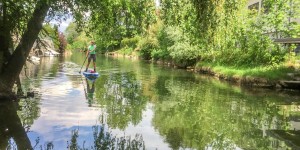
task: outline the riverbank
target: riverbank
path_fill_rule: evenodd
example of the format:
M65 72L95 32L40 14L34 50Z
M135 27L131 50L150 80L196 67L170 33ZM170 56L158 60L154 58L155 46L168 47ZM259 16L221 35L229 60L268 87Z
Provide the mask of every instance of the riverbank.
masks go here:
M214 77L220 80L224 80L232 83L237 84L244 86L256 87L267 88L274 88L293 89L300 90L300 62L297 62L292 65L285 65L274 67L267 67L245 68L240 68L227 66L223 66L215 64L203 62L199 62L194 66L186 67L187 71L202 74L206 74ZM174 64L173 62L163 61L154 61L149 61L160 65L164 65L176 68L180 68L181 64ZM131 59L141 59L136 55L128 55L120 54L117 52L108 53L108 55L115 57L125 57Z
M273 88L300 89L300 71L293 67L280 66L274 67L268 67L246 68L241 68L227 67L218 65L203 63L198 63L196 66L194 71L198 73L207 74L214 76L220 80L224 80L238 84L248 86L254 87Z

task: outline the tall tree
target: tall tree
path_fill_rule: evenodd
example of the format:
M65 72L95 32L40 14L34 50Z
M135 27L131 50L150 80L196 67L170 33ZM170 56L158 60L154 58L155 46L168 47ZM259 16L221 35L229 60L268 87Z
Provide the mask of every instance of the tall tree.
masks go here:
M89 9L89 4L93 1L75 0L26 0L22 1L14 0L1 0L0 5L0 74L0 97L8 97L13 95L12 90L14 83L18 77L33 45L34 42L37 38L39 33L42 28L43 22L48 22L53 19L60 20L64 19L65 15L72 14L78 23L84 20L84 12ZM12 45L15 41L20 41L16 43L17 46Z
M12 41L11 40L12 35L9 33L2 35L1 40L0 42L7 43L5 47L1 47L0 51L4 52L4 62L2 62L2 67L0 77L0 96L4 96L12 94L11 90L19 74L20 73L32 46L42 28L42 24L44 20L49 8L50 8L50 4L44 1L38 1L37 3L34 11L31 18L29 20L27 25L27 29L25 30L19 43L12 55L9 54L9 48L8 43ZM6 25L2 25L2 30L6 30L8 28L4 26ZM5 18L4 20L3 18L3 24L5 24L6 20L10 20ZM4 14L7 12L3 12Z
M94 5L91 10L91 13L89 21L89 28L93 35L97 35L97 36L100 41L102 46L105 47L119 45L123 38L130 38L145 32L149 25L155 21L154 15L155 13L155 6L153 0L104 0L97 4L99 5Z
M65 51L67 44L67 42L65 38L65 36L62 32L60 33L59 34L59 38L58 36L59 40L58 38L59 42L59 52L63 54Z

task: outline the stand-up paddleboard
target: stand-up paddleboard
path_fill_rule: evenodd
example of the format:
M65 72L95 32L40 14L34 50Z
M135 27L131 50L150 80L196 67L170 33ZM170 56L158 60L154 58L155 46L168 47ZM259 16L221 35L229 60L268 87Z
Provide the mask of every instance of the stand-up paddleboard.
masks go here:
M85 72L83 72L83 74L87 79L92 81L96 80L99 76L99 73L97 72L91 71L93 70L89 70Z

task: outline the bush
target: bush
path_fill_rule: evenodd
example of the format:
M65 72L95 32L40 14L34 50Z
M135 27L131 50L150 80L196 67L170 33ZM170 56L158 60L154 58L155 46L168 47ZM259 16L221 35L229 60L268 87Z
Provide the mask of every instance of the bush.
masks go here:
M117 52L124 55L131 55L133 51L134 51L132 47L126 47L128 46L122 48Z
M155 31L154 29L149 32L148 35L139 42L138 47L140 51L140 56L145 59L147 60L151 59L158 60L168 60L168 61L172 60L179 66L184 67L192 65L194 65L199 56L200 53L196 45L192 45L188 37L182 31L179 27L170 27L172 26L166 27L165 27L161 25L155 28Z
M163 58L163 59L168 58L172 58L170 59L174 60L177 65L181 65L183 67L190 66L188 65L193 65L197 62L195 60L199 57L199 53L198 49L196 45L192 45L189 39L186 34L184 34L180 28L176 27L166 27L161 30L158 35L159 45L160 49L156 51L155 56L159 56Z
M193 46L186 41L182 42L177 42L172 46L168 48L168 50L170 53L170 55L177 65L181 65L182 67L191 66L195 65L196 61L198 58L199 53L196 46Z
M168 60L171 59L170 52L169 54L168 47L169 47L173 45L174 43L174 41L168 37L167 28L163 26L164 27L161 27L158 31L157 38L159 46L159 49L154 50L151 54L152 57L156 60L160 59L164 60Z
M143 59L149 60L153 57L151 57L151 52L156 49L158 49L158 43L156 39L147 37L143 39L139 42L138 46L140 51L139 53L140 55Z
M159 48L159 44L157 39L157 35L162 25L161 22L158 21L156 24L151 25L147 32L147 33L138 43L137 49L139 50L139 54L143 59L150 60L152 57L152 52L157 50Z
M168 51L164 49L158 48L157 49L153 49L151 52L151 57L155 60L170 60L171 58Z
M140 37L136 36L132 38L124 38L121 42L121 48L128 47L133 48L131 49L135 49L137 46L138 41L139 43Z

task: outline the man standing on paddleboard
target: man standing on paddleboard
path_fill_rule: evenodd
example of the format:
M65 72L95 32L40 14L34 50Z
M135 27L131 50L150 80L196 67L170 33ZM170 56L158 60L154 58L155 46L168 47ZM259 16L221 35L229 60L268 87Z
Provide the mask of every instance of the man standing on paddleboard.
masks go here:
M94 41L91 41L91 43L88 47L88 49L86 55L88 58L88 64L87 64L85 72L89 71L88 70L89 65L91 61L92 60L93 60L94 72L96 72L96 46Z

